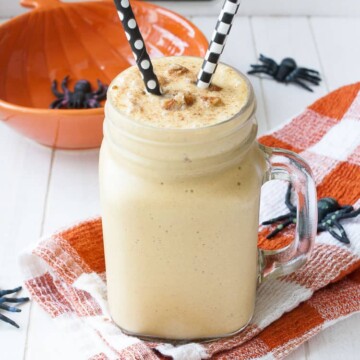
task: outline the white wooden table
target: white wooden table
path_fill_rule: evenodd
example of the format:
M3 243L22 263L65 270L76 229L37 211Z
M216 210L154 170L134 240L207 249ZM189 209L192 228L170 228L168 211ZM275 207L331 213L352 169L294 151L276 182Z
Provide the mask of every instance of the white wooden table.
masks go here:
M98 150L80 151L64 151L48 149L19 136L0 122L0 288L11 288L21 283L22 278L17 261L21 250L44 234L48 234L58 228L99 213L98 184L97 172ZM292 56L302 65L321 70L324 80L314 93L309 93L295 87L281 85L271 81L251 78L258 100L258 117L261 133L269 130L300 111L319 97L344 84L360 81L360 18L354 17L267 17L252 16L239 18L234 26L222 59L245 72L260 52L279 60L286 56ZM23 313L12 316L21 326L20 331L0 322L0 359L19 360L66 359L75 360L71 352L71 343L64 343L61 333L52 324L52 320L33 302L23 307ZM323 332L299 348L289 359L325 360L353 360L360 358L360 315L356 315ZM216 21L215 17L192 16L192 20L209 36Z

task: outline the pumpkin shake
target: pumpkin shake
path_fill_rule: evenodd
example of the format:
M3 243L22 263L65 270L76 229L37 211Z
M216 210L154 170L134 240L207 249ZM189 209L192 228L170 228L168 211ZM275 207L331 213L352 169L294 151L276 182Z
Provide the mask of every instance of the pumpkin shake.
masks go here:
M100 182L109 305L113 319L125 331L132 334L170 339L187 339L210 338L235 332L244 327L252 317L258 273L257 238L260 190L265 170L264 158L254 140L257 128L253 115L254 105L252 90L245 77L229 66L220 64L209 89L199 89L196 85L196 77L203 59L190 57L172 57L154 60L153 65L160 82L163 96L146 94L140 73L136 67L128 68L116 78L109 88L100 165Z

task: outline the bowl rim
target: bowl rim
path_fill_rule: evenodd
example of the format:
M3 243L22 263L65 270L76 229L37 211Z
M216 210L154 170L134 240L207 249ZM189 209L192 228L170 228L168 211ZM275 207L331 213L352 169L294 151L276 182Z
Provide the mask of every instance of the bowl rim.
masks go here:
M0 109L6 109L23 113L39 114L40 115L48 114L49 112L55 115L79 115L79 113L86 115L99 115L104 113L104 107L89 109L60 109L40 108L24 106L11 103L0 98ZM141 1L134 1L144 7L157 10L160 9L163 15L173 18L175 17L188 25L195 31L197 42L204 45L208 46L208 40L201 30L192 22L184 16L162 6ZM29 15L32 11L37 11L36 8L10 19L0 24L0 33L5 28L10 26L14 23ZM73 3L63 2L64 6L80 4L84 4L84 2L78 3ZM96 1L88 1L89 4L100 4Z

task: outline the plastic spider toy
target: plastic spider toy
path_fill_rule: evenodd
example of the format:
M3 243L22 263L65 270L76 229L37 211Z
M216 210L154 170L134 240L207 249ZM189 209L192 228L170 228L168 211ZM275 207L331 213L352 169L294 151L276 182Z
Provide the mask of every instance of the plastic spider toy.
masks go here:
M101 106L99 102L100 101L105 99L108 86L103 84L99 79L98 82L98 88L96 91L92 91L91 85L89 81L85 80L80 80L76 82L73 92L69 90L67 85L69 77L69 75L62 80L61 86L63 93L58 91L58 85L56 80L53 81L51 87L53 94L58 98L52 102L50 106L51 109L76 109L97 108Z
M333 198L327 197L319 200L317 204L318 208L318 224L317 228L318 232L328 231L334 238L345 244L349 244L350 242L343 227L340 223L340 220L357 217L356 216L360 215L360 208L356 210L351 205L340 206L338 202ZM266 238L271 239L285 228L291 224L296 223L296 219L297 211L295 206L291 202L291 184L286 193L285 203L290 211L288 214L263 222L262 225L268 225L283 221Z
M284 58L279 66L273 59L265 57L264 55L260 55L259 61L263 64L259 65L251 65L252 70L248 71L248 74L254 74L263 73L269 75L277 81L286 84L290 83L294 83L309 91L313 92L313 90L305 83L306 81L310 83L318 86L321 80L319 72L315 70L299 67L298 68L294 59L290 58Z
M29 301L28 297L21 298L5 297L5 295L13 294L18 292L22 290L22 287L17 287L17 288L10 290L0 290L0 309L5 310L11 312L21 312L21 309L20 309L16 307L7 305L6 303L14 303L21 304ZM19 329L19 325L17 323L10 319L6 316L0 313L0 320L5 322Z

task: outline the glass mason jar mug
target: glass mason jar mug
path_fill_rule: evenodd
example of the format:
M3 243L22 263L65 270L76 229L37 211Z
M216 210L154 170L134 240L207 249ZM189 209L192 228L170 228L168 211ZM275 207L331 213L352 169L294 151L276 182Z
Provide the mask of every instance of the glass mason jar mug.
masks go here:
M297 155L288 151L261 146L256 142L257 126L255 116L255 100L252 88L245 76L239 73L245 79L248 89L248 98L245 106L236 115L224 122L207 127L190 129L166 129L153 127L133 121L115 108L110 99L106 103L103 141L100 157L100 186L109 306L114 321L127 333L147 338L177 341L212 339L233 334L245 328L253 316L257 284L265 279L291 273L306 262L311 252L316 232L316 192L309 168ZM264 251L257 248L260 194L262 183L274 179L281 179L292 183L298 197L298 210L295 240L286 248L274 251Z

